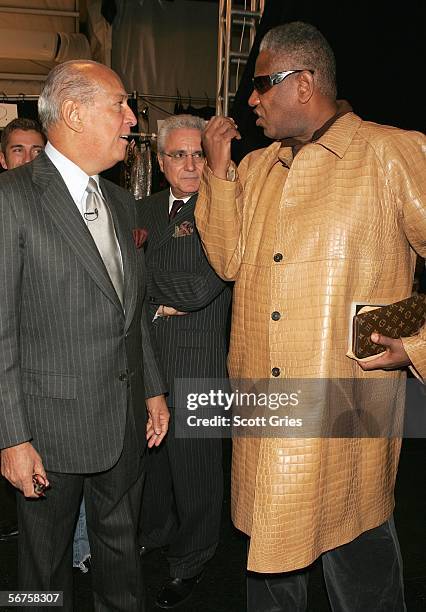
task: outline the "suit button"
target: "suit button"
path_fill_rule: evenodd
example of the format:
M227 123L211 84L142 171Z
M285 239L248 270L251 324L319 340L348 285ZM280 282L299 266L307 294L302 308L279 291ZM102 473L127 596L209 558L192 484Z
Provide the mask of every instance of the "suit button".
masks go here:
M121 382L127 381L128 377L128 376L127 372L121 372L118 377Z
M275 262L279 262L282 261L283 257L284 256L280 253L276 253L273 257L273 258Z
M276 311L273 311L271 315L272 320L277 321L281 318L281 316L280 312Z
M272 368L272 374L274 377L278 377L280 374L280 368L276 367Z

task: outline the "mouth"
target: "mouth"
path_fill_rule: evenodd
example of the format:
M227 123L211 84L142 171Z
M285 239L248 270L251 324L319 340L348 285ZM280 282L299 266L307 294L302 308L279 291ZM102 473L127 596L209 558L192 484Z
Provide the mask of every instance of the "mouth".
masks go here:
M260 123L262 120L263 119L259 112L256 110L254 110L254 112L257 117L256 121L256 125L260 125Z

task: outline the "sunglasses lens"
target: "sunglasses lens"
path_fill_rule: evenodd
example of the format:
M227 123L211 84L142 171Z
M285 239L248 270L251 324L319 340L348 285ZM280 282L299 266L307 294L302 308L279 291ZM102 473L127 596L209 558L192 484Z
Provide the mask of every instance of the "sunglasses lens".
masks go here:
M253 86L256 91L261 94L262 94L268 91L272 86L271 80L269 75L261 75L253 78Z

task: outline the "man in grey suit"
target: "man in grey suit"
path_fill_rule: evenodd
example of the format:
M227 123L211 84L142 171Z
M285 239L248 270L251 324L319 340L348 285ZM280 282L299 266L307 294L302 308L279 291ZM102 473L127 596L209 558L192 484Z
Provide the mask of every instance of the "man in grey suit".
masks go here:
M46 139L40 124L36 120L20 117L12 120L4 127L1 133L1 141L0 166L5 170L11 170L31 161L44 149ZM3 503L0 509L0 541L12 539L18 535L18 531L14 490L4 478L0 477L0 497ZM9 520L3 518L1 515L7 507L9 511Z
M0 283L3 293L0 308L0 440L2 473L17 489L19 532L19 589L64 591L64 610L72 610L72 537L83 489L85 498L90 545L93 554L92 577L95 611L136 611L143 609L143 595L136 543L136 531L142 484L143 457L146 446L159 445L167 431L168 413L163 394L165 389L153 354L142 311L145 283L143 249L136 249L131 233L136 228L135 203L126 191L98 177L98 173L124 158L129 130L135 123L122 82L112 70L93 61L69 61L52 69L39 100L39 115L49 138L45 150L34 161L0 176Z
M146 256L148 275L149 322L152 336L170 391L168 402L171 409L171 428L164 445L150 454L148 474L141 518L141 543L145 552L153 547L167 545L167 556L170 566L170 578L158 593L156 603L159 607L172 608L185 600L202 577L203 569L214 553L218 542L223 490L222 449L221 440L177 438L174 434L174 417L177 409L173 392L173 384L176 378L218 378L226 376L226 326L231 294L230 287L217 276L208 263L194 224L194 209L204 161L200 137L206 121L190 115L180 115L166 119L162 124L158 136L158 161L171 187L146 199L140 204L140 225L147 229Z

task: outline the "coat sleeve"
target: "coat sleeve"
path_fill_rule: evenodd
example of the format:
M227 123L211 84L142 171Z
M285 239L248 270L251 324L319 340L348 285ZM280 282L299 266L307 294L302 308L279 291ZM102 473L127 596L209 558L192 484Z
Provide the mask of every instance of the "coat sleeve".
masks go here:
M154 350L148 323L148 309L146 300L145 300L143 309L141 327L142 325L143 355L144 376L145 390L145 397L148 398L163 394L168 391L164 382L164 378L159 365L159 360Z
M22 279L24 263L25 237L19 226L15 213L14 199L20 197L10 188L6 189L3 182L0 186L0 284L2 293L0 304L0 448L6 448L27 441L32 438L25 414L19 355L20 304Z
M166 393L167 389L161 369L159 360L154 348L148 323L148 310L147 295L145 291L141 320L142 345L143 355L144 382L145 388L145 397L148 398ZM141 220L141 215L137 204L133 198L131 198L132 207L134 218L133 227L139 227ZM141 274L144 279L148 278L145 259L143 249L140 249L140 258Z
M386 165L389 183L394 192L405 234L413 249L424 258L426 257L426 137L422 134L415 132L401 132L393 138L389 148L388 161ZM424 380L426 376L426 324L415 336L402 339L406 351L416 371Z
M204 254L201 251L199 259L199 265L196 272L181 272L165 271L161 270L151 271L149 277L148 290L150 302L159 305L171 306L181 311L188 312L196 311L205 307L213 301L225 288L226 284L215 272L209 264Z
M190 238L183 238L183 240L191 240L195 241L192 252L193 264L190 271L183 269L167 269L167 267L149 266L148 283L149 304L170 306L184 312L194 312L207 306L224 290L227 285L216 273L209 263L203 250L198 234L194 233ZM138 220L141 226L145 226L149 229L154 215L159 213L155 210L163 203L164 193L162 192L150 197L140 208L138 215ZM185 268L184 262L179 259L174 263Z
M241 163L235 175L235 180L224 180L216 177L206 165L204 169L199 191L195 212L196 225L200 235L203 247L212 266L219 276L225 280L231 281L236 279L241 264L244 247L243 226L243 185L248 163L247 156Z

